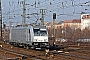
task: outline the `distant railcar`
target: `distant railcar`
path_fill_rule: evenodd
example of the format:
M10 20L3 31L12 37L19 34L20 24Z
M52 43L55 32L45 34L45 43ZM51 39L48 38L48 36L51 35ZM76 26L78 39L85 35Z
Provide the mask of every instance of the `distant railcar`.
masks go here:
M49 48L48 34L48 32L45 26L30 26L28 27L23 27L11 28L10 31L10 38L9 43L16 46L23 46L25 48L40 49L45 48Z

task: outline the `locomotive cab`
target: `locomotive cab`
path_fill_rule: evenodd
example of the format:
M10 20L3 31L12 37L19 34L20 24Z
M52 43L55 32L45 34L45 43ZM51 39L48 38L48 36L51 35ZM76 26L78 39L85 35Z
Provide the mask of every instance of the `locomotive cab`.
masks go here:
M47 30L45 26L40 26L38 27L39 26L33 28L34 36L33 44L36 49L39 48L49 48L48 38L48 34Z

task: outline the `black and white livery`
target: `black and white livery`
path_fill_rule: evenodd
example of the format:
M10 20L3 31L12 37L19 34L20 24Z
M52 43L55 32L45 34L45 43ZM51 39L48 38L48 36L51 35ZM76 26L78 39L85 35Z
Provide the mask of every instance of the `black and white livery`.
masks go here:
M10 38L9 43L16 46L23 46L25 48L40 49L43 48L49 48L48 34L48 32L46 28L46 26L30 26L26 27L23 27L11 28L10 33Z

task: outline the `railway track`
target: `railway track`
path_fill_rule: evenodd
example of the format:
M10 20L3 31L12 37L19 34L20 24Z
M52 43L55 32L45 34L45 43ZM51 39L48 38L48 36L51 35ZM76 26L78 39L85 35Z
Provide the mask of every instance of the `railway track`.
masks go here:
M19 56L20 58L19 57L20 60L25 59L29 59L29 58L34 60L35 59L48 60L44 58L43 58L39 55L40 56L36 55L38 56L32 54L28 54L15 51L4 48L2 48L1 47L0 52L4 52L15 55L15 56Z
M78 60L76 59L81 60L90 60L90 53L89 55L90 50L85 50L84 53L82 49L80 49L75 48L68 51L67 49L68 52L63 51L59 53L60 52L54 51L55 52L50 52L47 54L52 55L53 55L57 57L57 59L64 60L66 60L66 59L69 60ZM61 58L60 58L58 57L63 57ZM75 49L75 50L74 51L74 49ZM77 49L77 50L76 51L76 49ZM72 50L72 51L71 52L71 50ZM82 51L82 52L81 53L81 51ZM86 52L86 53L85 54L85 52ZM63 58L65 58L63 59L62 58Z
M70 50L70 51L68 51L68 53L66 53L66 51L63 50L64 52L59 53L54 51L54 52L51 52L53 54L53 57L50 57L50 55L48 56L45 55L46 52L43 51L28 50L23 48L18 48L18 47L15 47L8 44L3 44L3 43L2 44L4 46L0 47L0 53L2 53L2 56L4 56L5 53L8 53L8 55L10 55L9 57L11 57L11 54L13 56L11 59L13 59L13 57L16 58L17 60L66 60L67 59L67 60L90 60L90 54L89 53L90 53L90 50L82 50L82 49L79 49L79 50L72 50L72 51ZM0 59L3 60L1 59L1 55L0 55ZM87 52L84 52L84 51L87 51ZM5 58L5 57L2 57L2 58ZM10 59L7 59L7 60L10 60ZM6 58L7 58L7 57Z
M90 53L89 55L90 51L90 47L89 49L87 45L85 48L80 48L82 47L76 48L78 47L71 47L73 48L68 50L67 48L68 54L66 53L67 54L64 53L60 54L60 55L72 57L81 59L82 60L90 60ZM86 48L87 48L87 49L86 50Z
M77 58L85 60L90 60L90 57L86 56L83 55L85 54L80 55L77 53L78 54L74 53L69 53L71 54L59 54L61 55L71 57Z
M22 59L26 59L26 60L32 59L35 60L36 59L46 60L46 58L42 56L44 56L44 54L39 54L40 52L39 51L34 51L34 50L27 50L27 49L23 49L21 48L21 49L19 48L20 50L18 51L18 47L15 47L13 48L13 46L9 46L7 45L7 46L0 47L0 52L3 52L4 53L6 52L6 53L9 53L11 55L19 56L20 58L22 60ZM34 53L34 52L36 52ZM15 50L16 49L16 50ZM36 54L35 54L36 53Z
M0 60L9 60L10 58L13 59L20 59L22 57L15 54L13 54L0 48Z

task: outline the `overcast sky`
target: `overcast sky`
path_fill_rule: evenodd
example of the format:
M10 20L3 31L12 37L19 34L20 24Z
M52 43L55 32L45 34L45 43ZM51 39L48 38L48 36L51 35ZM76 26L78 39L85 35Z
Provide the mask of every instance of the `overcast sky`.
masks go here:
M35 15L29 15L30 18L26 18L26 23L34 23L36 20L41 18L40 8L41 9L46 9L45 12L45 16L44 20L45 22L47 21L51 22L53 21L52 16L53 13L56 13L57 17L56 20L60 20L61 22L61 20L76 19L80 19L80 15L82 15L79 13L83 12L87 12L86 13L90 14L90 1L88 0L26 0L26 6L25 4L26 10L26 14L31 14L36 13L40 14L38 16L34 14ZM22 22L22 15L21 17L22 13L22 6L23 8L22 3L23 0L2 0L2 10L3 18L3 22L7 23L11 22L15 22L15 23L17 22L21 24ZM28 15L25 16L28 17ZM38 22L40 22L39 20Z

